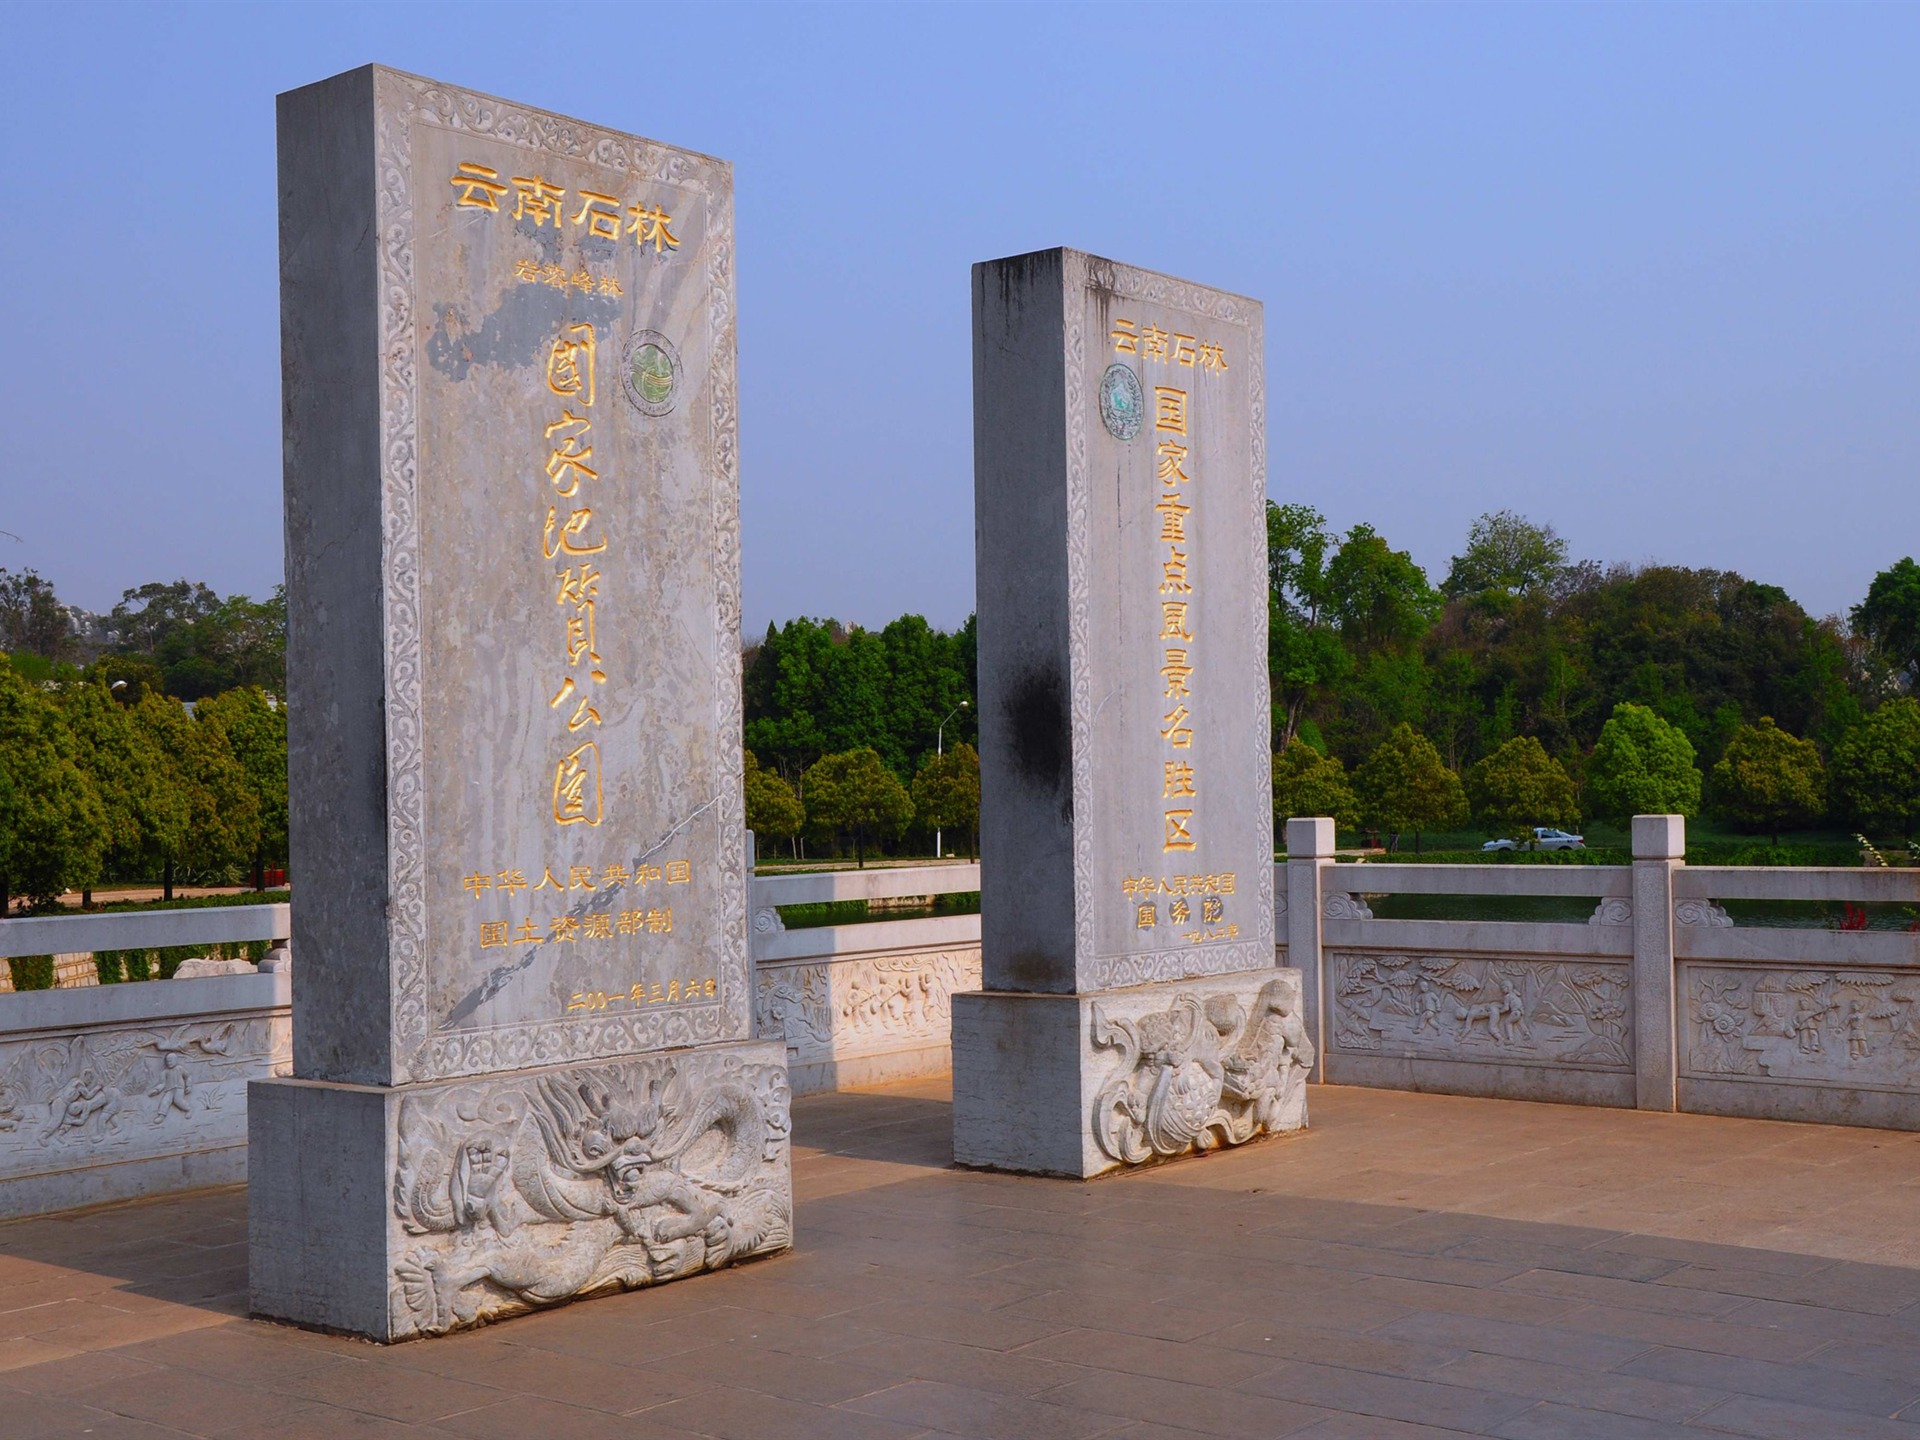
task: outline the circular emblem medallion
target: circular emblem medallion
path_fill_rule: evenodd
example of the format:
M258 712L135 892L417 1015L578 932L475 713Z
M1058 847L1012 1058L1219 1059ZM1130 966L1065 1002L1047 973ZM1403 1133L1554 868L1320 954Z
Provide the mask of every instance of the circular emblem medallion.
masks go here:
M1132 369L1122 363L1114 363L1107 368L1102 377L1099 388L1099 407L1104 427L1118 440L1129 441L1139 433L1144 417L1144 394L1139 380Z
M681 372L681 361L675 346L660 332L646 330L637 332L628 342L622 360L623 387L630 402L642 413L649 416L664 416L673 409Z

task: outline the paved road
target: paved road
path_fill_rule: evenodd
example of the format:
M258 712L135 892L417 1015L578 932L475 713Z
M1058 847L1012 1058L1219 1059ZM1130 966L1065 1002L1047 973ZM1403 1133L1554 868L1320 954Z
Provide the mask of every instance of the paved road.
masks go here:
M1759 1436L1809 1440L1920 1436L1920 1136L1339 1089L1315 1090L1312 1133L1088 1186L948 1170L948 1104L940 1086L803 1099L796 1106L799 1251L714 1277L565 1308L463 1336L385 1349L244 1320L244 1191L227 1191L0 1227L0 1435L133 1437L577 1437L884 1440L953 1435L993 1440L1296 1436L1306 1440Z

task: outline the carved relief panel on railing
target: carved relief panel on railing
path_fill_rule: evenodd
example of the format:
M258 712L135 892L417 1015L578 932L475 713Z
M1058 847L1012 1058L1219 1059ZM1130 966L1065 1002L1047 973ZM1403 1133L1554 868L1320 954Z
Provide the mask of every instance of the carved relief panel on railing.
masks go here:
M791 1061L799 1063L950 1043L952 993L981 988L981 957L977 947L779 966L762 966L757 976L756 1033L764 1039L785 1038Z
M174 1150L187 1138L236 1144L245 1137L245 1085L250 1080L290 1070L290 1032L286 1021L263 1017L132 1029L102 1030L0 1043L0 1175L83 1161L90 1163Z
M1687 1011L1682 1065L1686 1073L1709 1078L1747 1077L1849 1087L1920 1088L1920 972L1908 970L1775 969L1745 966L1685 965L1682 970Z
M1333 1016L1333 1050L1354 1053L1400 1053L1445 1060L1491 1062L1552 1062L1592 1069L1628 1070L1632 1064L1630 972L1625 964L1582 959L1557 961L1518 957L1473 958L1402 952L1329 951L1327 956Z

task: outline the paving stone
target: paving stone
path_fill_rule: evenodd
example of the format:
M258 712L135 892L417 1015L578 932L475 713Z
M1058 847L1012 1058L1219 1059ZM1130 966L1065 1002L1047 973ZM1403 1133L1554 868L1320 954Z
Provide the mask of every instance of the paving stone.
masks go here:
M558 1308L470 1334L386 1348L242 1320L244 1272L234 1258L244 1196L231 1190L1 1225L0 1438L438 1440L619 1435L631 1440L891 1440L958 1435L1113 1440L1283 1436L1320 1440L1666 1440L1715 1434L1819 1440L1920 1440L1920 1270L1881 1263L1892 1199L1920 1213L1920 1142L1888 1154L1873 1131L1804 1136L1813 1128L1351 1090L1315 1090L1316 1129L1305 1139L1088 1185L949 1170L938 1084L796 1102L797 1253L677 1285ZM1784 1147L1834 1200L1832 1225L1774 1248L1723 1241L1758 1234L1770 1166ZM1749 1175L1714 1198L1677 1189L1705 1158ZM1661 1201L1634 1217L1632 1185L1598 1185L1594 1177L1631 1177ZM1582 1207L1642 1228L1567 1223ZM1501 1196L1485 1177L1494 1170L1523 1182Z
M1920 1440L1920 1426L1872 1415L1838 1412L1830 1408L1748 1396L1735 1396L1697 1418L1696 1424L1704 1429L1770 1440Z
M841 1403L841 1409L981 1440L1087 1440L1110 1434L1129 1423L1117 1416L954 1385L915 1380Z
M1470 1431L1484 1430L1529 1408L1535 1401L1512 1395L1331 1366L1294 1362L1242 1384L1241 1389L1319 1406L1323 1409L1447 1426Z
M1476 1354L1440 1372L1436 1379L1451 1385L1480 1388L1626 1416L1682 1423L1727 1398L1727 1390L1667 1382L1624 1373L1592 1370L1503 1355Z
M1779 1399L1830 1411L1857 1411L1887 1416L1920 1398L1920 1366L1903 1381L1853 1375L1827 1367L1805 1364L1783 1364L1689 1350L1662 1347L1622 1365L1621 1372L1752 1396Z

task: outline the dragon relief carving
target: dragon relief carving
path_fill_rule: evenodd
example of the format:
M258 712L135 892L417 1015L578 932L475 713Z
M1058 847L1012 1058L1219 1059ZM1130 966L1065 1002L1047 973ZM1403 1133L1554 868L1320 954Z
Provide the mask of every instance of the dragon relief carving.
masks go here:
M1920 1007L1920 975L1907 971L1794 970L1688 966L1688 1040L1683 1063L1689 1072L1712 1077L1748 1077L1855 1086L1913 1087L1920 1084L1920 1025L1916 1025L1916 1007Z
M1528 1058L1623 1070L1631 1064L1629 974L1625 965L1584 962L1546 962L1519 958L1476 961L1433 955L1343 952L1331 955L1335 1048L1350 1053L1393 1051L1457 1060Z
M1090 1039L1095 1049L1119 1049L1120 1060L1095 1098L1092 1134L1109 1157L1126 1164L1243 1143L1257 1134L1301 1129L1306 1123L1306 1080L1316 1057L1293 995L1293 981L1277 978L1262 985L1248 1010L1234 994L1179 994L1168 1008L1131 1020L1107 1017L1099 1000L1091 1003Z
M728 1057L652 1057L498 1083L456 1085L402 1102L392 1204L409 1242L395 1271L393 1338L437 1333L598 1292L657 1284L790 1246L789 1095L783 1068Z

